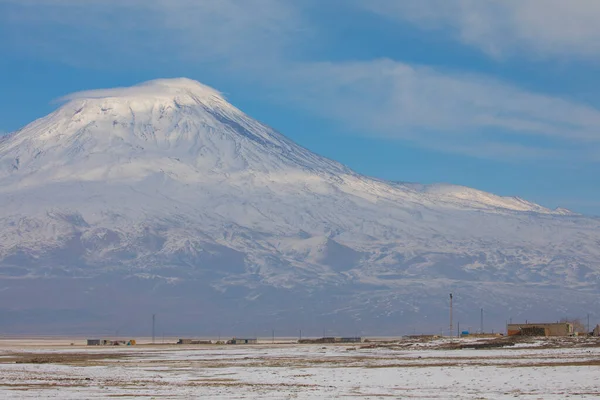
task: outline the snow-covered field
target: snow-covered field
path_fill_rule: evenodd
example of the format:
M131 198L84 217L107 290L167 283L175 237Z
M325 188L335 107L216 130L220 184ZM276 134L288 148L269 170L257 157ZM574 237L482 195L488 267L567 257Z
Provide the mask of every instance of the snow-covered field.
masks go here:
M419 399L490 399L515 398L538 399L599 398L600 344L549 348L547 341L508 348L480 350L445 350L436 348L436 344L400 346L374 346L370 344L346 345L280 345L179 347L175 346L95 348L73 347L12 347L0 350L0 398L46 398L75 399L112 397L127 398L289 399L367 398L372 399L402 398Z

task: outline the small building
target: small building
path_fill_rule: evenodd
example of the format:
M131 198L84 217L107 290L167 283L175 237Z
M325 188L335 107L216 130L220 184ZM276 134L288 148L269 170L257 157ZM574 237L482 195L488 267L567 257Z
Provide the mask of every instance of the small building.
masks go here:
M231 344L238 344L236 345L243 344L257 344L258 342L259 341L255 338L233 338L226 343Z
M596 325L596 326L593 331L592 334L592 335L597 337L600 336L600 325Z
M507 324L507 335L510 336L574 336L574 329L573 324L565 322L558 323L536 323L514 324Z
M212 344L212 341L210 340L202 340L190 339L186 339L180 338L177 343L178 344L201 345L199 344Z
M339 342L344 343L360 343L363 341L362 337L343 337L338 339L341 341Z
M323 338L306 339L302 339L298 341L298 343L305 344L327 344L340 343L341 338L331 337L321 337Z
M133 339L128 341L122 340L117 340L97 339L87 339L87 345L90 346L115 346L124 345L131 346L136 345L136 341Z
M324 337L322 338L317 340L318 343L336 343L337 341L338 340L334 337Z

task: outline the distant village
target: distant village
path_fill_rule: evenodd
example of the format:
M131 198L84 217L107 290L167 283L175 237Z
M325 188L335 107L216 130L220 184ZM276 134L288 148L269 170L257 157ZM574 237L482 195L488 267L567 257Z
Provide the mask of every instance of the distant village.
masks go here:
M482 331L471 333L467 331L462 331L456 336L430 335L406 335L405 338L414 339L433 339L445 337L460 338L476 338L513 337L560 337L589 336L600 337L600 325L596 325L594 329L588 332L578 332L575 328L575 324L570 322L538 323L509 323L506 327L506 333L486 333ZM271 342L275 343L274 335L270 340L260 340L257 338L240 338L234 337L228 340L213 340L203 339L181 338L175 343L179 345L252 345L261 343L263 344ZM285 343L312 344L342 344L361 343L371 341L362 337L321 337L319 338L301 338L294 340L286 340ZM133 346L137 344L136 340L87 339L87 346Z

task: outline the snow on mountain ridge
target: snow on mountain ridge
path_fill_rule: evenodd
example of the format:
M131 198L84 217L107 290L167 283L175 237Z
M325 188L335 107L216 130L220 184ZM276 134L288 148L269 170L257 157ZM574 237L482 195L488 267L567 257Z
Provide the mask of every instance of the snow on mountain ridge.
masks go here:
M30 124L0 143L0 179L3 174L18 187L40 186L53 181L140 181L157 172L183 182L204 182L212 176L219 176L223 179L241 173L240 179L247 179L246 174L265 173L269 180L283 182L306 181L309 186L319 181L344 192L367 198L374 202L384 198L388 201L418 203L429 200L441 206L464 206L481 209L536 212L550 214L555 212L536 204L512 198L505 198L472 189L449 185L439 186L397 185L361 176L337 163L314 154L266 126L253 120L226 101L220 92L193 80L180 78L155 80L128 88L85 91L66 96L67 103L50 115Z
M474 204L478 204L485 207L527 212L534 212L546 214L573 215L577 214L563 208L552 210L534 203L515 196L501 196L468 187L443 183L439 184L404 184L415 191L426 194L448 202L457 202L463 205Z
M53 113L25 127L0 144L0 155L3 163L0 174L15 175L20 185L34 185L54 180L106 180L141 179L152 173L193 176L249 171L271 172L300 170L341 172L347 170L342 165L313 154L268 127L253 120L224 100L217 92L193 81L177 79L154 81L131 88L85 92L73 95L71 100ZM23 173L42 172L53 168L53 174L35 182L30 175L23 180Z

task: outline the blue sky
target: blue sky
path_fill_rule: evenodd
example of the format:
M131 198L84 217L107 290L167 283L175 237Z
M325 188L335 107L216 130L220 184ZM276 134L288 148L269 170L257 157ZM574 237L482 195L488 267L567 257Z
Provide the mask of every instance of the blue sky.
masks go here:
M405 0L0 0L0 131L11 132L58 107L53 100L75 91L130 85L156 78L186 76L221 90L233 104L313 151L337 160L365 174L396 181L445 182L465 185L504 195L517 195L550 207L562 206L584 213L600 215L600 59L600 2L595 0Z

